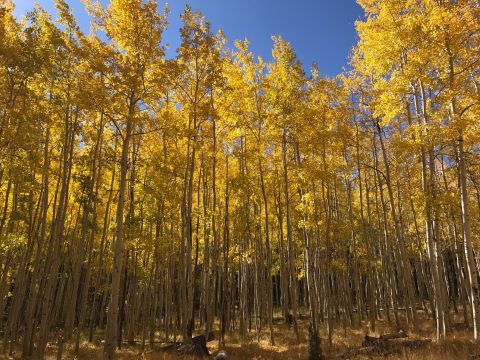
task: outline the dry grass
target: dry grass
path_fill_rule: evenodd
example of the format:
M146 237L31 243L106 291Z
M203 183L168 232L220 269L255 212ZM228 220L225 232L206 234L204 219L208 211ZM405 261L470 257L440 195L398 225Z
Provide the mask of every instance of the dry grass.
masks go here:
M231 360L251 359L255 360L274 359L283 360L308 359L308 348L307 321L303 320L299 322L300 336L300 342L297 343L292 330L284 324L276 324L274 328L276 345L272 346L269 342L266 330L258 343L253 333L245 339L240 339L237 334L227 336L225 349ZM467 360L469 355L480 354L480 342L474 342L470 333L465 330L453 331L447 339L441 343L433 342L434 330L431 320L422 321L420 334L410 335L411 339L431 338L432 342L419 349L412 350L404 349L399 353L390 356L378 355L359 355L351 358L358 360L374 359L407 360ZM334 333L332 345L328 347L325 328L321 328L322 350L328 359L334 359L350 350L360 347L364 337L368 332L366 327L344 329L339 326ZM175 360L183 358L173 354L162 352L157 348L142 353L140 349L136 347L119 350L118 355L119 360ZM93 360L102 360L102 350L99 343L94 344L85 341L81 344L81 348L78 359ZM376 333L371 335L379 335L393 331L383 321L379 321ZM208 344L211 353L215 354L218 350L218 341L213 341ZM56 351L55 346L51 345L48 350L48 360L54 360ZM64 359L74 359L71 346L67 346ZM0 355L0 359L8 359ZM17 356L10 359L18 359Z

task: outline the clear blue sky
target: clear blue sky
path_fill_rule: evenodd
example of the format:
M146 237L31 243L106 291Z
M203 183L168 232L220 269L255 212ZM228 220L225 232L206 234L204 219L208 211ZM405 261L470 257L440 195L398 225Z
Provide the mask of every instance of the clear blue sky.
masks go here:
M247 37L250 41L251 51L267 60L271 59L272 35L279 34L292 44L305 69L309 68L313 62L317 63L322 73L331 76L338 74L347 64L350 50L356 41L354 22L362 16L362 10L354 0L211 0L169 0L170 14L169 18L170 26L164 36L164 42L171 45L166 55L173 56L178 45L179 39L180 14L186 3L190 3L194 10L200 10L212 24L213 31L222 28L230 44L235 40ZM89 21L80 0L66 0L73 10L82 29L88 33ZM14 0L16 7L15 14L20 16L33 7L35 0ZM52 0L36 0L49 12L55 14ZM102 4L107 5L109 0L101 0ZM159 0L159 6L163 7L164 1Z

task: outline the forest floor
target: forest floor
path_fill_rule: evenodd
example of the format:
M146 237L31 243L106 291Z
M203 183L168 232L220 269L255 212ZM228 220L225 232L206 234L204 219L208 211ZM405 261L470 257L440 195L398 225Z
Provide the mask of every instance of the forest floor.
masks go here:
M336 324L337 328L334 333L332 344L329 348L326 337L326 329L322 326L321 333L322 350L327 360L345 360L349 359L362 360L370 359L411 360L469 360L472 355L478 355L480 360L480 342L475 342L470 332L460 326L449 334L448 338L441 343L434 341L435 331L431 320L423 320L421 326L421 331L417 334L408 333L408 342L418 343L418 346L404 346L399 341L394 348L384 349L364 348L362 344L366 334L370 336L377 336L397 331L388 327L384 321L379 320L377 324L377 331L373 333L368 331L367 323L360 327L343 329L342 324ZM230 360L252 359L257 360L276 359L281 360L308 359L308 320L299 320L300 341L298 344L292 330L288 325L281 323L276 323L274 327L275 346L270 345L267 330L258 343L253 331L247 338L242 340L236 335L227 335L225 349ZM144 352L138 347L125 348L118 351L118 360L164 360L191 359L189 357L163 352L159 347ZM73 356L70 347L66 348L64 359L102 360L102 348L99 343L95 344L86 341L81 344L81 349L78 357ZM218 339L207 343L212 359L218 350ZM49 349L47 359L51 360L55 359L56 348L53 344ZM4 357L0 354L0 359L18 359L18 357Z

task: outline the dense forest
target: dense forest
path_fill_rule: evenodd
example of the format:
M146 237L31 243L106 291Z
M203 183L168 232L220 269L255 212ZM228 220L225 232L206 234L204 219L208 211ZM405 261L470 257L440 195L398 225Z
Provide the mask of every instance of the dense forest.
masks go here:
M107 7L85 0L85 6L92 19L92 31L88 35L80 30L66 0L55 0L58 18L35 6L22 20L14 17L12 0L0 0L0 332L2 353L43 359L51 343L59 360L68 345L77 353L83 342L102 338L104 359L113 359L119 346L175 341L191 342L192 335L214 333L221 346L231 333L276 342L274 324L279 316L299 341L299 320L306 317L311 330L331 342L334 329L365 325L374 333L380 320L395 328L418 332L423 318L431 322L438 342L447 337L460 320L474 339L479 337L480 161L480 8L476 0L358 0L366 15L356 23L359 43L352 49L349 68L335 78L324 77L316 66L304 70L291 45L279 36L274 36L271 62L251 54L247 39L229 46L222 32L214 33L205 17L187 6L182 14L181 43L174 58L166 58L161 36L168 25L168 8L154 0L111 0Z

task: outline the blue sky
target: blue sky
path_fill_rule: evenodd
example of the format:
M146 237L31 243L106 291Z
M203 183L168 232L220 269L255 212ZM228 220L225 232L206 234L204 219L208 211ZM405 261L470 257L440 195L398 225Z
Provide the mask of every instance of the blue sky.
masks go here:
M164 42L171 44L166 56L173 56L178 45L179 39L180 14L186 3L190 3L194 10L200 10L212 24L213 31L222 28L231 45L234 40L248 38L250 42L250 47L253 52L267 60L271 59L271 49L272 45L271 36L279 34L292 44L305 69L309 68L313 62L317 63L322 73L326 75L333 76L342 71L342 67L347 66L349 53L356 40L354 21L362 17L362 10L354 0L280 0L169 0L170 14L169 18L170 26L164 36ZM66 0L73 10L82 29L88 33L89 19L84 10L80 0ZM16 7L15 13L19 17L34 6L35 0L14 0ZM36 0L39 4L51 13L55 13L52 0ZM101 0L102 4L106 5L109 0ZM159 6L163 6L164 1L159 0Z

